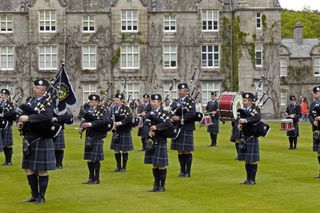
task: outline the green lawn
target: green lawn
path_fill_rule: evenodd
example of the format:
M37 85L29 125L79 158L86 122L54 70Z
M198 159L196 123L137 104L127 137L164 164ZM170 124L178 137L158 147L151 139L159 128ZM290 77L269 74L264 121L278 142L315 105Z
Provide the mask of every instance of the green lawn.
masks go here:
M195 134L195 151L191 178L178 178L179 169L177 155L175 151L169 151L169 163L166 187L166 193L152 193L146 191L152 187L153 178L150 165L143 164L144 152L138 151L141 147L140 138L136 137L137 130L133 130L135 151L130 152L127 173L111 173L115 166L113 152L109 150L110 136L105 140L105 160L101 163L101 185L84 185L80 183L87 180L88 174L86 163L83 159L83 144L74 126L67 127L66 134L67 147L65 151L64 169L50 172L50 180L47 192L45 205L38 206L28 203L23 205L20 201L29 197L30 193L24 172L21 168L21 139L15 128L14 136L15 144L13 161L14 165L10 167L0 167L0 212L125 212L263 212L317 212L320 207L318 199L320 186L320 180L312 178L318 173L318 166L316 155L312 150L311 129L309 123L300 123L300 136L297 150L288 150L288 142L285 132L280 131L280 122L270 122L272 129L268 137L260 139L260 150L261 156L257 176L257 186L247 186L239 184L245 179L244 163L234 160L235 156L234 143L229 142L230 132L230 123L221 126L218 138L218 147L213 148L209 147L209 136L206 132L206 128L198 128ZM2 152L0 158L1 163L5 160Z

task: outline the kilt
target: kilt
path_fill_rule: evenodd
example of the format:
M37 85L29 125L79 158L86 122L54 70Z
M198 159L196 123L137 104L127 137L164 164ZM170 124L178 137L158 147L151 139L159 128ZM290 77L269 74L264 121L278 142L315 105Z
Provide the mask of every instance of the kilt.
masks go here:
M117 151L130 151L134 149L133 146L131 132L121 132L119 133L120 139L119 143L114 143L111 141L110 149Z
M293 123L294 130L290 131L287 131L287 136L290 137L294 137L292 138L299 137L299 127L298 123Z
M207 132L214 134L218 134L219 132L219 119L217 118L212 118L211 116L211 118L213 125L209 125L207 128Z
M29 140L30 146L30 154L27 156L23 156L22 167L24 169L30 169L35 171L40 170L40 171L53 170L55 169L55 151L53 143L52 138L41 138L34 142L30 141Z
M259 147L259 141L257 137L245 137L246 139L246 147L247 147L245 151L239 150L238 155L238 160L241 161L258 161L260 160Z
M145 151L145 155L144 162L146 164L151 164L154 166L161 167L168 166L168 153L166 139L164 138L161 140L162 141L155 144L155 148L154 151L151 152Z
M53 138L53 142L55 147L55 150L60 150L65 148L64 134L64 130L62 128L61 130L57 136Z
M104 159L103 142L103 138L94 138L93 140L93 144L92 149L88 150L85 147L84 150L84 160L99 161L105 160Z
M317 140L313 138L313 152L317 152L320 153L320 139L317 139Z
M1 130L1 132L2 142L4 147L7 146L12 146L13 144L13 139L12 126L8 126L7 128Z
M190 130L188 131L183 128L181 128L180 134L178 138L176 139L172 139L171 144L171 148L172 150L185 151L194 151L194 145L193 134L193 130Z
M3 146L2 139L0 136L0 152L4 151L3 150Z

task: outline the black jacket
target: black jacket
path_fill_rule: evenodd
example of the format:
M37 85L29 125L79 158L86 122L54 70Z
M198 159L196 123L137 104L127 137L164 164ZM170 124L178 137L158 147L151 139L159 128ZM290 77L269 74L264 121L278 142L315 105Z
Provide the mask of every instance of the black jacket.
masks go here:
M132 130L132 126L133 124L132 119L133 117L131 113L130 108L124 105L122 105L118 110L116 105L114 108L113 113L113 117L115 122L120 122L123 124L116 128L117 132L121 133L122 132L129 132Z

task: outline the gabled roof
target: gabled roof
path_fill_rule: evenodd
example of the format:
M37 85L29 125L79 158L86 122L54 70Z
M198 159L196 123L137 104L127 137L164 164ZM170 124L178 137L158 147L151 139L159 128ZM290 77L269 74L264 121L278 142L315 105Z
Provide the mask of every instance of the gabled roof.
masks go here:
M173 11L177 12L182 11L197 11L197 3L198 3L202 0L144 0L147 2L148 10L149 11L162 12L169 11Z
M20 6L26 5L22 2L24 1L18 0L0 0L0 11L6 11L6 12L8 11L13 12L20 11Z
M61 3L63 1L66 7L67 11L109 11L111 6L112 5L114 1L112 0L60 0Z
M312 56L310 55L314 46L319 45L320 41L319 39L315 38L311 38L303 39L303 44L301 45L297 44L295 40L286 38L287 39L282 39L282 40L281 44L288 48L291 54L290 57L293 58L308 58Z

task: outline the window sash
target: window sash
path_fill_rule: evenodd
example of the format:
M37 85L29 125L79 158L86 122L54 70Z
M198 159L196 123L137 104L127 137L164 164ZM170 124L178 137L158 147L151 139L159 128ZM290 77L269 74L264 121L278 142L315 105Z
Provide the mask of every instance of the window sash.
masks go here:
M287 76L288 62L289 61L285 58L280 58L280 76Z
M256 67L262 67L262 60L263 56L262 53L263 55L262 48L262 44L258 43L255 46L255 59Z
M257 12L259 13L256 13L256 28L260 30L261 28L262 30L262 22L261 13Z
M0 16L0 32L3 33L12 33L13 31L13 19L11 15L4 15Z
M140 97L140 91L139 84L137 83L129 83L127 84L126 97L125 97L127 101L128 98L130 94L130 98L131 100L135 99L139 99Z
M87 102L88 98L89 95L93 94L97 94L97 84L93 83L86 83L84 84L83 85L83 104L85 104Z
M320 58L315 58L313 62L313 71L314 75L320 75Z
M120 61L121 63L121 69L138 69L139 67L139 46L134 46L126 45L121 47Z
M138 11L136 10L122 10L121 13L121 31L124 32L137 32L138 30Z
M10 46L1 46L0 49L0 70L14 70L14 47Z
M165 15L164 18L164 32L176 32L176 16L170 15Z
M82 31L85 32L95 32L95 17L93 16L87 15L83 15L82 18Z
M220 66L220 50L219 45L203 45L201 48L201 64L203 68L219 68Z
M55 46L40 46L39 49L39 69L44 70L46 70L57 69L58 61L58 48Z
M88 45L90 46L83 46L82 49L82 69L96 69L96 46Z
M206 31L211 32L219 31L219 11L217 10L203 10L202 13L202 31Z
M173 45L168 45L170 46L163 46L163 67L166 69L170 69L177 68L177 46Z
M43 11L39 11L39 31L42 32L56 32L56 11L50 10L41 10Z
M201 89L202 101L202 105L206 105L209 100L211 100L211 92L213 91L217 91L217 97L220 93L220 83L215 81L207 81L209 82L205 82L201 83Z
M287 103L287 91L281 91L280 94L280 105L285 106Z

